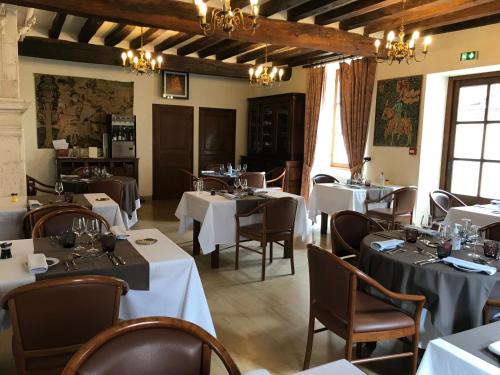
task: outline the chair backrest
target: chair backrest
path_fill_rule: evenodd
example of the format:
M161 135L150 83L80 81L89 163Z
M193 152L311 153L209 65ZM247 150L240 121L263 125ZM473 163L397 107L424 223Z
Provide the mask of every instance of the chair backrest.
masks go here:
M405 187L393 191L394 200L393 201L393 211L394 215L405 214L413 212L416 200L417 192L417 187Z
M194 190L194 184L198 179L199 178L192 173L184 169L179 169L179 171L181 175L183 188L186 189L187 187L190 191Z
M227 190L229 189L229 185L224 181L220 179L211 177L205 177L203 178L199 178L195 181L193 183L194 185L198 181L202 181L203 183L203 189L204 191L217 190Z
M49 185L42 182L28 175L26 175L26 180L27 196L33 196L37 195L37 192L41 192L51 194L55 194L54 186Z
M72 354L76 352L80 346L103 330L117 323L121 296L127 293L128 289L127 283L117 278L106 276L76 276L39 281L19 287L7 293L2 300L2 307L9 310L13 328L13 337L12 344L18 373L24 374L29 370L46 370L42 373L60 373ZM50 372L50 368L59 370Z
M339 256L354 254L359 256L361 242L363 238L373 231L381 231L385 229L382 226L374 220L366 215L358 212L345 210L335 213L331 218L331 235L332 249L333 253Z
M259 188L264 188L265 178L265 172L245 172L239 177L247 180L248 186L248 187Z
M73 357L62 373L63 375L140 374L145 375L168 374L193 375L208 375L210 371L211 351L215 352L220 359L230 375L240 375L241 373L229 354L220 342L200 327L192 323L178 319L163 317L150 317L133 320L125 321L102 332L84 345L80 349Z
M290 197L279 198L273 199L261 205L260 208L263 216L262 221L264 230L274 232L280 232L284 231L293 232L294 228L297 206L297 200Z
M124 191L124 185L121 181L117 180L109 179L104 179L100 180L96 180L89 183L88 188L89 193L104 193L110 197L114 201L119 205L121 205L123 197Z
M435 190L429 194L430 200L430 213L434 220L444 220L448 211L451 207L462 206L466 205L463 201L453 194L444 190Z
M209 171L213 171L218 172L220 171L220 166L223 165L225 166L229 163L227 162L222 162L218 163L209 163L206 165L205 165L203 170Z
M266 186L269 187L279 187L283 190L284 190L285 184L286 172L286 168L284 167L276 167L266 173Z
M488 239L496 241L500 241L500 222L495 222L481 228L480 231L485 233L485 238Z
M339 180L332 176L325 174L318 174L313 177L313 185L317 183L339 183Z
M356 303L356 298L357 280L354 267L333 254L310 243L307 247L308 251L309 272L310 286L310 299L311 307L319 317L326 316L331 326L335 328L336 333L346 334L350 330L354 314Z
M72 170L71 173L73 175L77 175L82 178L85 177L85 170L90 170L90 168L85 166L80 166L82 167L78 167Z
M32 238L46 237L60 235L62 232L71 230L74 217L83 217L91 219L98 219L106 231L109 231L110 226L104 217L88 209L74 208L68 208L61 210L52 212L45 215L37 221L32 230Z

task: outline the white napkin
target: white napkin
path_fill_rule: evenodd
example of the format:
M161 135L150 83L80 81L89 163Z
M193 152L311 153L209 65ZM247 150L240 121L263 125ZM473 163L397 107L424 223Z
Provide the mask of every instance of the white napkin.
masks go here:
M374 250L382 252L388 250L394 249L405 242L404 240L395 239L391 239L389 240L379 241L375 241L370 244L371 248Z
M45 255L42 253L38 253L36 254L29 254L28 257L27 264L29 272L33 274L45 273L48 269L48 266Z
M79 178L79 175L73 174L64 175L66 174L62 174L59 176L63 179L74 179Z
M33 209L41 206L41 204L38 200L30 199L28 201L28 207L31 209Z
M212 170L208 170L206 171L201 171L202 174L213 174L216 172Z
M465 260L449 256L443 259L443 262L449 264L454 264L460 267L467 268L473 270L479 270L489 275L493 275L497 272L496 268L491 266L479 264Z
M129 236L124 229L120 226L111 226L110 229L111 233L113 233L116 237L117 239L122 240L120 239L125 239Z
M491 343L488 347L489 350L495 354L499 356L500 356L500 341L496 341L496 342Z

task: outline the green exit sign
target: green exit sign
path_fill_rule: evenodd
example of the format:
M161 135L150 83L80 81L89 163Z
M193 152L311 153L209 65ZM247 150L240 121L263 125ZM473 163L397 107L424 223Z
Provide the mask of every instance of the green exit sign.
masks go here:
M478 51L470 51L466 52L462 52L460 55L460 61L467 61L474 60L478 59Z

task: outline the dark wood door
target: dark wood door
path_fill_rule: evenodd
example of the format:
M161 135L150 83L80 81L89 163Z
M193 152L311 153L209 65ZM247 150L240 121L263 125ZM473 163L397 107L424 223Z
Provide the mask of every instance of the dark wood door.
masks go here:
M189 106L161 105L153 105L153 199L165 199L181 197L183 192L189 188L186 186L186 180L179 170L184 169L192 172L193 168L193 107Z
M210 164L219 164L231 162L234 167L235 149L236 121L236 110L230 109L204 108L199 108L199 170L202 170Z

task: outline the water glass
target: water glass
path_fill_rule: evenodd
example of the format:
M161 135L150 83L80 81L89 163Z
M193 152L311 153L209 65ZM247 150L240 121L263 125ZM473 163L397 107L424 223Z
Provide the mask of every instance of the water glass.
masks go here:
M437 254L438 258L442 259L447 257L450 256L452 249L452 245L451 241L446 239L447 240L443 240L439 241L437 248Z
M471 244L472 250L472 252L467 255L474 258L478 258L481 256L480 255L476 253L476 247L478 247L481 243L481 237L479 232L480 230L480 226L476 225L471 225L468 232L468 237L467 237Z
M203 180L200 179L195 182L195 190L199 193L203 192Z
M73 220L72 226L72 230L75 234L78 240L82 235L84 232L85 234L86 227L85 218L81 217L75 217ZM75 250L82 250L85 248L80 244L78 244L75 248Z
M115 247L116 243L116 237L113 233L109 232L105 232L101 237L101 246L104 252L106 253L110 253L114 252Z
M442 223L440 224L439 225L439 230L438 228L439 233L439 237L444 240L444 239L448 239L451 237L451 233L450 226Z
M433 220L432 215L430 215L424 214L421 219L421 227L426 229L430 229L432 228Z
M244 174L247 170L247 164L243 164L242 166L242 170Z
M58 196L60 196L62 192L63 194L64 189L62 181L58 180L55 184L55 188L54 189Z
M496 241L492 240L484 240L483 244L484 248L484 255L489 258L497 259L498 252L500 243Z
M405 230L405 234L406 242L413 243L414 243L417 241L418 237L418 230L415 228L406 228Z
M225 170L224 164L220 164L219 169L220 174L223 175Z

